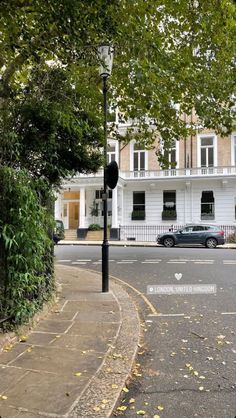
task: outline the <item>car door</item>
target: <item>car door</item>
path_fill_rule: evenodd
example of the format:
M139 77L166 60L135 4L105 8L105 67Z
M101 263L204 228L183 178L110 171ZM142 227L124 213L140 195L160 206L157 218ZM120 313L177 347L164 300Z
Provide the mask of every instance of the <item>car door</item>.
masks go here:
M177 239L179 244L191 244L192 240L192 234L193 226L188 226L179 231L178 230Z
M204 242L204 237L206 230L205 232L205 227L200 225L197 225L193 227L192 236L192 243L195 244L202 244L200 243Z

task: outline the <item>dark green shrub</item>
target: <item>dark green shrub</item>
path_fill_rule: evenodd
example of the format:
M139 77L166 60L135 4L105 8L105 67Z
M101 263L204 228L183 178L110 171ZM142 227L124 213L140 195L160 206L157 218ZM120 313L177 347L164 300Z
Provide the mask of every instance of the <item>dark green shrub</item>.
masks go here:
M53 221L46 208L40 205L38 195L35 189L35 185L25 172L13 170L9 168L0 168L0 205L0 318L11 318L8 322L4 323L7 327L20 324L27 320L42 306L43 302L49 298L54 287L53 274L53 243L51 236L53 229Z
M177 214L176 210L172 209L168 209L170 210L164 210L162 213L162 220L176 220L177 218Z
M141 211L133 211L131 215L131 219L134 220L145 220L145 211L143 210L139 210Z
M97 231L102 229L100 225L98 224L90 224L88 228L88 230L93 231Z

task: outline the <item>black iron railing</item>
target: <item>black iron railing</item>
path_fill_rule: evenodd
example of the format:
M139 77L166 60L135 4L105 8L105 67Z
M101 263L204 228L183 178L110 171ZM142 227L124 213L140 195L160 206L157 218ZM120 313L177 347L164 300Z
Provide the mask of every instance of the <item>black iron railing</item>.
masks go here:
M171 223L167 225L120 225L120 240L133 240L145 242L156 241L157 235L166 232L170 230L177 230L182 228L187 225L177 224L172 225ZM226 240L227 242L229 235L236 232L236 225L217 225L224 231Z

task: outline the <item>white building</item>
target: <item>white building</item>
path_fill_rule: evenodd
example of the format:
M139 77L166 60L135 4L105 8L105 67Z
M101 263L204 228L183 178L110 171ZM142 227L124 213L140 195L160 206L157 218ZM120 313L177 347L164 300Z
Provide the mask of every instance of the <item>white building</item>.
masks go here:
M119 166L119 178L117 186L113 191L109 190L108 205L108 223L111 227L111 239L131 239L154 240L158 229L167 229L171 225L175 226L190 223L206 223L236 226L236 131L229 137L221 137L212 132L202 130L194 136L178 141L174 141L171 149L168 153L169 168L163 169L159 165L154 149L148 151L140 148L134 141L124 145L115 140L108 140L108 161L116 160ZM103 174L102 170L93 175L85 175L81 174L65 182L56 202L55 209L55 217L63 221L66 229L73 230L79 239L85 239L89 226L94 223L103 226L103 206L102 202Z

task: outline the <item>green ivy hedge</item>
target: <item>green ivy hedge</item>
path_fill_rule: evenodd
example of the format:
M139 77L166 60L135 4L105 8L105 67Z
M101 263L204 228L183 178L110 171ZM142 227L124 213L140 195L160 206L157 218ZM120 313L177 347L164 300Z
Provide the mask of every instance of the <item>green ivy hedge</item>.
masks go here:
M0 325L5 328L11 328L12 326L21 324L29 319L42 306L43 302L49 299L54 288L53 267L53 242L50 236L49 232L53 230L53 220L47 209L39 204L39 195L35 185L27 174L22 171L16 171L7 167L0 169Z

